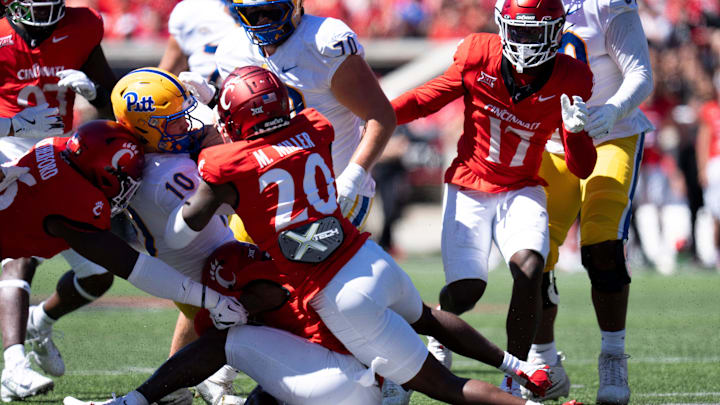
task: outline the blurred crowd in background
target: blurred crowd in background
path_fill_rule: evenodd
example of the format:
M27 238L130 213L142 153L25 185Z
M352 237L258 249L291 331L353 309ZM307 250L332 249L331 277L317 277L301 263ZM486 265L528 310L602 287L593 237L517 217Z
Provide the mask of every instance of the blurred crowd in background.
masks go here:
M699 113L704 104L720 98L720 2L716 0L639 0L640 15L650 46L655 85L655 93L641 106L658 130L646 135L644 161L635 203L634 244L643 249L636 249L635 260L669 274L674 271L677 254L684 254L697 263L712 268L720 258L711 245L706 253L700 252L694 236L697 214L703 215L702 180L696 165L696 136L702 120ZM377 179L388 179L379 188L385 225L379 238L382 246L393 251L392 226L401 215L403 206L411 199L439 199L443 170L455 152L455 144L462 126L462 103L458 100L430 118L399 128L395 138L388 147L384 159L376 169ZM472 32L497 31L493 18L494 0L304 0L307 13L343 19L362 38L422 38L444 40L463 37ZM67 0L68 6L90 6L104 16L106 40L161 40L167 37L167 19L177 0Z

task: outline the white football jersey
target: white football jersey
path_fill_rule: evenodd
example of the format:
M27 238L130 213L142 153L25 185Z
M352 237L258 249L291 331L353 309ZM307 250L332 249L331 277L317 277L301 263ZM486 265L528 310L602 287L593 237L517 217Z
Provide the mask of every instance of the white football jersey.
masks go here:
M190 71L199 73L209 79L216 70L214 55L218 42L230 31L236 27L236 22L228 13L222 0L183 0L175 6L169 17L168 26L169 33L175 38L184 54L188 57L188 63Z
M605 32L614 18L622 13L629 12L637 13L637 0L563 0L566 8L567 16L560 51L589 64L594 76L593 96L586 102L588 107L603 105L619 89L623 79L621 70L609 54L606 45ZM609 140L630 136L653 129L652 125L638 107L624 118L617 121L608 135L595 140L595 145Z
M274 72L289 88L292 109L296 112L309 107L315 108L331 122L335 131L335 139L332 145L332 152L335 175L339 175L348 164L360 141L364 122L336 100L330 89L331 80L336 70L348 55L355 54L364 55L364 51L358 40L357 35L341 20L304 15L296 29L284 43L279 46L273 55L265 57L259 46L253 44L243 27L239 27L226 36L219 44L216 54L216 61L221 79L226 78L235 68L250 65L261 66ZM366 196L374 196L374 180L368 176L368 180L359 193Z
M178 250L170 249L166 244L164 238L168 218L173 211L197 190L200 180L196 164L187 154L152 153L145 155L145 164L142 182L128 209L137 234L137 240L129 242L136 248L160 259L195 281L200 281L205 260L216 248L233 239L233 234L227 226L227 218L216 214L209 223L187 247Z

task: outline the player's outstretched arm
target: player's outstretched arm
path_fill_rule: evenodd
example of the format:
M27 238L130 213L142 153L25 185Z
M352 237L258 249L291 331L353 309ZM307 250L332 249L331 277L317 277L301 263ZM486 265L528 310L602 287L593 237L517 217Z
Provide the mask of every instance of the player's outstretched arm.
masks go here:
M80 70L93 85L95 94L92 99L87 99L97 110L100 118L114 119L110 97L113 88L117 81L117 78L110 67L103 50L101 46L97 45L91 52L87 60ZM79 83L74 86L68 84L72 89L87 98L89 97L77 90ZM88 86L84 87L89 91L88 96L92 96L92 91Z
M137 252L121 239L108 230L99 230L85 223L75 222L59 216L45 218L45 226L49 234L63 239L80 254L114 274L128 281L138 288L152 295L177 302L208 309L216 327L222 329L238 324L244 324L247 320L247 311L235 298L224 296L180 273L159 259Z

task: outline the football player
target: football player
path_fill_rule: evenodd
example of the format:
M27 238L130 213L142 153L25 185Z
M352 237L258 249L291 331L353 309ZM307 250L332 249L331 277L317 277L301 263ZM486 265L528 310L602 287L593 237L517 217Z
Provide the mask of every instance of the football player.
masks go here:
M253 391L246 404L257 404L258 397L270 394L286 404L347 404L368 405L380 403L381 393L375 381L375 373L356 360L324 325L316 312L305 304L295 288L302 279L302 274L289 275L278 272L270 258L251 244L234 241L221 246L207 259L202 276L204 284L225 294L247 294L259 288L268 289L276 293L274 289L281 285L288 301L278 308L253 319L257 325L234 328L226 334L210 328L207 311L203 310L195 317L195 326L202 337L184 348L168 360L140 387L123 398L128 404L148 404L176 388L192 385L228 362L247 373L263 387ZM65 405L88 405L69 396L64 401ZM188 370L180 374L176 370Z
M88 100L103 116L110 117L109 92L115 82L115 78L100 45L103 33L102 18L94 11L86 7L66 8L64 0L37 1L33 0L7 0L2 2L6 17L0 21L0 60L4 69L0 76L0 117L17 117L12 128L16 136L23 136L21 128L29 123L47 121L47 112L40 108L46 105L61 116L65 133L70 134L73 128L73 110L76 93ZM110 288L113 277L103 269L72 252L62 252L72 269L58 281L58 290L63 293L63 306L55 312L45 313L43 303L32 307L27 329L29 341L32 345L32 356L45 373L55 376L62 375L65 370L64 362L51 338L51 325L61 316L97 298ZM9 264L6 271L14 273L16 277L30 282L37 263L36 259L26 258L17 263ZM14 378L20 380L42 377L28 368L13 372L9 370L3 372L3 379ZM51 124L52 131L23 135L37 138L59 135L57 122ZM15 145L24 145L23 154L36 141L24 142L15 139ZM18 295L23 292L9 284L0 284L1 289L14 289ZM9 127L0 124L0 135L7 135ZM27 107L38 109L31 116L28 112Z
M113 122L99 120L85 124L70 138L58 137L42 140L14 163L13 181L7 183L1 195L0 220L4 225L0 233L0 249L3 257L50 257L71 247L82 255L151 294L183 303L210 308L214 323L226 327L246 321L247 311L235 298L225 297L182 274L163 262L145 254L139 254L110 231L110 218L124 209L140 185L143 160L142 146L122 125ZM0 289L0 324L3 336L5 367L3 374L21 368L29 368L28 361L22 353L24 337L22 332L28 307L29 285L25 280L14 278L12 273L1 272L0 282L17 287ZM52 389L52 380L44 378L3 379L0 395L5 403ZM10 173L3 169L3 175Z
M561 379L561 384L548 392L551 399L567 394L571 383L563 369L554 341L554 322L557 311L557 292L552 271L558 259L558 248L563 242L573 222L580 216L580 239L582 263L588 273L591 286L591 296L602 338L598 363L599 381L597 403L627 404L630 396L627 374L627 356L625 352L625 331L630 279L624 248L631 219L631 206L642 156L644 135L654 127L637 107L652 93L653 83L647 43L634 0L562 0L568 13L560 50L589 66L593 73L595 82L592 97L586 102L591 112L586 129L596 145L598 158L594 171L585 179L577 179L567 169L563 156L564 148L556 142L549 142L539 173L550 184L546 189L549 217L550 249L543 277L543 311L542 322L529 356L555 366L553 375Z
M172 213L172 231L165 234L167 245L180 249L192 241L211 219L219 207L226 203L234 208L261 249L268 251L281 272L302 277L296 289L334 335L356 358L382 376L421 391L434 398L454 403L473 403L524 404L524 400L508 395L492 385L480 381L457 378L431 356L416 333L433 334L459 352L507 372L529 388L541 393L550 382L543 366L527 369L527 363L496 347L459 318L449 313L431 309L424 304L411 280L393 260L343 215L337 202L331 152L334 134L330 122L312 108L304 110L291 119L286 88L274 73L255 66L236 69L224 82L218 106L222 135L233 143L206 148L200 154L198 168L203 181L194 195Z
M554 131L561 127L561 143L567 147L566 162L573 175L585 179L593 170L596 156L592 140L584 130L587 114L583 101L590 97L593 84L592 74L586 65L565 55L557 55L566 13L561 0L505 0L497 4L496 19L501 34L471 34L460 43L454 57L454 62L444 74L392 100L400 124L431 114L461 96L465 102L465 116L463 133L458 141L457 156L445 174L442 253L446 282L440 293L441 308L457 314L470 310L483 295L488 281L488 260L491 244L495 242L509 267L514 281L506 326L508 351L521 359L526 359L541 316L541 290L542 272L549 244L545 195L542 186L547 184L538 174L544 146ZM505 377L502 387L515 395L520 395L519 385ZM437 357L450 358L448 350L431 340L429 346L439 353Z
M333 143L333 168L338 175L337 190L342 212L356 226L362 228L371 206L375 183L368 173L395 129L395 118L390 104L381 89L375 76L363 57L364 50L355 33L343 21L304 14L303 0L230 0L230 11L240 22L241 26L232 31L219 44L216 53L216 62L221 78L226 78L236 67L252 65L260 66L272 71L287 85L293 111L299 112L308 106L314 108L327 117L335 129L337 137Z
M720 73L716 73L713 78L713 82L716 98L708 101L702 105L699 116L700 125L698 131L696 147L698 170L698 176L704 191L704 200L713 218L713 240L716 251L716 268L720 269L720 118Z
M177 75L187 71L195 73L212 84L216 84L218 73L214 57L219 41L227 34L236 27L236 20L230 15L227 0L185 0L176 5L170 15L168 22L169 39L158 67Z
M192 85L191 90L198 91L197 98L204 104L214 105L215 90L219 77L214 58L218 43L227 33L236 27L236 20L230 15L227 0L186 0L178 3L173 9L168 22L168 30L170 34L164 53L158 67L179 76L181 81ZM218 396L232 394L231 379L234 373L226 369L218 371L222 374L214 377L196 387L205 401L210 405L215 403ZM170 356L191 341L197 338L193 330L193 322L180 311L170 347ZM200 118L206 119L212 117L210 109L206 109L208 113ZM198 85L206 80L213 87ZM204 106L199 105L197 110L202 110Z
M187 248L180 250L171 249L163 241L169 214L189 196L194 193L200 181L195 160L203 142L215 138L209 132L217 132L212 125L207 126L196 115L200 106L176 75L158 68L142 68L134 70L119 80L112 92L112 104L117 121L129 128L145 147L146 162L143 174L144 181L128 209L129 217L138 237L133 247L157 257L196 281L200 281L203 263L215 248L233 239L233 234L227 226L227 218L220 215L214 217L209 227ZM232 383L238 372L229 367L224 367L211 379L202 383L200 391L204 399L214 404L224 394L224 404L240 403L241 399L233 394ZM198 337L192 329L192 320L198 308L176 303L181 311L170 351L170 355ZM176 403L173 399L192 402L192 395L186 388L161 401ZM153 100L154 110L138 108L142 100Z

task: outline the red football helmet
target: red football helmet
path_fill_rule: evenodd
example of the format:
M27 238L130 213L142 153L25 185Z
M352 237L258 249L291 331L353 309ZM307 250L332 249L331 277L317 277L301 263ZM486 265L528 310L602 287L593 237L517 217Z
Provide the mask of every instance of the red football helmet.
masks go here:
M261 135L289 125L290 119L290 108L287 88L275 74L265 69L255 66L247 66L234 70L224 81L221 89L218 103L219 125L220 132L227 142L242 140Z
M263 252L255 245L248 243L236 241L230 241L215 249L206 261L202 274L202 283L223 294L229 294L236 291L240 291L243 286L248 282L241 271L247 266L257 261L269 260L269 255Z
M96 187L102 191L111 203L111 215L115 215L125 209L140 186L144 163L143 148L135 137L122 125L113 121L103 120L94 120L80 126L74 134L68 140L63 155L73 167L77 170Z
M565 18L565 11L562 0L497 0L495 14L496 22L499 26L503 49L503 54L515 67L518 72L522 73L524 69L538 66L551 59L555 56L560 46Z

